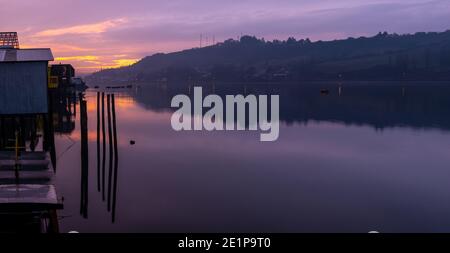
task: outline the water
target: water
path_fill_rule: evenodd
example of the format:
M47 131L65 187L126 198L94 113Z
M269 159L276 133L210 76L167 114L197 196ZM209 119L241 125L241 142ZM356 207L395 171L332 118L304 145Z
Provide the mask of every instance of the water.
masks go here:
M97 92L92 90L87 91L89 162L87 219L80 216L81 159L79 112L74 119L74 129L56 135L57 163L58 168L56 183L59 195L64 197L64 210L59 212L62 233L74 230L81 232L365 232L374 230L385 232L450 232L450 118L450 86L430 84L356 84L317 84L311 85L250 85L206 86L203 91L224 94L261 93L280 94L280 136L277 142L259 142L259 132L236 131L198 132L175 132L170 125L170 98L180 92L189 93L189 88L182 84L175 90L163 85L156 87L143 85L129 89L115 90L119 156L115 222L97 190ZM329 95L321 94L320 89L329 89ZM136 140L136 145L130 145L130 140Z

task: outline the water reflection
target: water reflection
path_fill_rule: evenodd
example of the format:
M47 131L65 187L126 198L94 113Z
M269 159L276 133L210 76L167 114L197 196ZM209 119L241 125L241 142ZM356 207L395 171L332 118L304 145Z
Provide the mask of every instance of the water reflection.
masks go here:
M102 123L101 125L100 117L101 113L100 112L100 92L97 92L97 101L96 105L97 111L96 109L97 115L97 130L96 134L97 138L97 188L98 192L101 192L102 187L101 186L101 168L100 151L100 130Z
M54 132L60 134L70 134L75 128L75 118L77 115L77 95L75 89L63 88L58 89L49 89L49 96L51 101L51 105L53 118L53 122Z
M89 186L89 173L88 175L89 168L88 133L88 127L87 102L84 98L82 93L79 95L80 103L80 120L81 142L81 185L80 190L81 188L80 199L80 213L84 218L88 218L88 207L89 189L88 184Z
M115 220L117 193L117 180L118 160L119 158L117 144L117 134L115 102L115 94L106 94L106 102L107 124L105 124L105 92L96 92L97 109L96 112L97 119L96 126L96 148L96 158L97 191L101 193L102 202L106 201L107 212L111 212L111 220L114 224ZM82 134L81 133L82 143L82 160L86 163L82 163L82 171L87 170L89 153L87 152L88 140L87 117L86 106L81 106L87 102L80 100L81 116L80 122ZM82 213L83 217L87 218L87 210L88 180L87 171L82 174L82 200L81 209L86 211ZM106 155L108 149L108 171L106 171ZM106 126L108 131L108 139L106 139ZM87 118L83 121L83 116ZM86 199L86 203L82 202Z
M116 214L117 193L117 184L118 166L119 154L118 156L117 137L117 130L116 117L115 100L115 96L116 95L112 94L112 106L113 134L114 158L113 183L112 181L113 187L112 208L112 220L113 224L115 222ZM110 197L108 197L109 201Z
M409 232L416 231L449 231L450 220L445 214L450 212L450 204L442 200L450 197L449 180L450 121L447 117L450 109L450 85L370 84L317 84L311 85L211 85L203 88L205 95L214 92L222 96L229 94L280 94L280 138L277 142L263 145L250 132L175 132L170 128L171 98L176 94L189 94L189 85L134 85L132 89L96 91L87 91L85 97L88 108L97 108L87 112L88 120L88 145L93 145L88 154L89 172L89 194L89 218L73 217L62 220L64 231L77 230L83 232L365 232L372 230ZM79 180L73 185L74 171L79 172L81 145L76 147L75 152L64 155L59 163L65 167L58 180L67 200L77 199L77 203L68 203L64 211L68 216L78 208ZM63 147L69 143L63 138L57 138L57 145ZM70 135L75 140L80 130L77 125ZM136 145L129 145L131 139L136 140ZM117 184L126 185L117 191Z
M346 124L369 125L377 129L399 126L407 126L415 128L433 128L450 129L450 118L446 117L450 112L450 86L444 83L438 84L431 83L427 84L373 83L317 83L313 84L289 85L259 84L247 85L227 84L212 84L203 89L204 96L214 92L223 97L229 94L280 94L280 120L288 124L299 123L306 124L311 121L319 121L340 122ZM184 94L192 96L190 92L192 86L177 85L171 88L159 85L141 85L136 89L127 93L147 109L158 112L174 111L170 106L171 98L177 94ZM322 91L327 91L325 95Z
M102 136L102 174L102 186L101 184L102 199L104 202L105 198L105 177L106 157L106 139L105 128L106 130L105 123L105 95L102 91L101 108L101 116Z

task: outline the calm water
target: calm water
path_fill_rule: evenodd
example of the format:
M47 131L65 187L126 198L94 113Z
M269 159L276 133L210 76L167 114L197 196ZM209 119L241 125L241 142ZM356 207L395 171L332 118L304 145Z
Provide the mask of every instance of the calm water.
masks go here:
M385 232L450 232L450 86L390 84L355 84L329 85L330 95L319 94L326 85L316 84L315 86L263 85L208 86L203 90L223 94L262 93L280 94L280 136L277 142L259 142L259 132L236 131L228 132L175 132L170 125L171 110L169 106L173 95L182 92L189 94L188 86L181 86L179 90L142 85L131 89L115 90L119 164L118 168L116 220L113 224L111 214L97 189L97 92L89 90L85 93L88 111L89 141L89 165L87 219L80 215L81 176L79 110L73 119L75 127L57 135L56 142L58 160L57 187L59 195L64 197L65 210L61 211L61 231L100 232L367 232L373 230ZM130 140L136 140L136 145L130 145Z

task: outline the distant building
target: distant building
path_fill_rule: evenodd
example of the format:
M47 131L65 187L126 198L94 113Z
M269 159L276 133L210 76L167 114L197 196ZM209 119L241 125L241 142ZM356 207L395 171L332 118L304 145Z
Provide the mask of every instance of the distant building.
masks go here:
M48 62L54 60L50 49L20 49L7 45L5 46L0 46L0 115L31 114L40 114L48 112L48 99L47 95L48 77Z
M72 65L68 64L58 64L54 65L50 65L50 76L53 77L57 77L58 79L58 87L62 88L71 86L72 84L71 80L75 75L75 70Z

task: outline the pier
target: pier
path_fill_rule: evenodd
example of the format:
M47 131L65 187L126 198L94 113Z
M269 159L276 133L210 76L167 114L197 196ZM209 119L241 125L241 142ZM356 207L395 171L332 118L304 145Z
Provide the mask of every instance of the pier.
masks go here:
M63 208L62 200L58 198L54 180L56 169L51 157L54 149L54 142L48 141L49 137L42 136L44 133L43 129L31 128L25 129L28 124L18 125L20 121L24 122L24 117L30 121L36 122L36 125L43 125L45 118L40 116L16 116L8 117L2 116L0 126L1 139L0 154L0 222L10 225L0 227L0 232L32 232L59 233L57 211ZM37 135L43 137L46 141L37 147L36 142Z
M53 56L51 50L47 48L31 49L20 49L18 44L17 33L0 33L0 219L1 225L0 232L32 232L59 233L57 210L63 209L62 201L58 197L54 181L56 170L56 155L54 139L53 105L48 86L48 62L53 61Z

